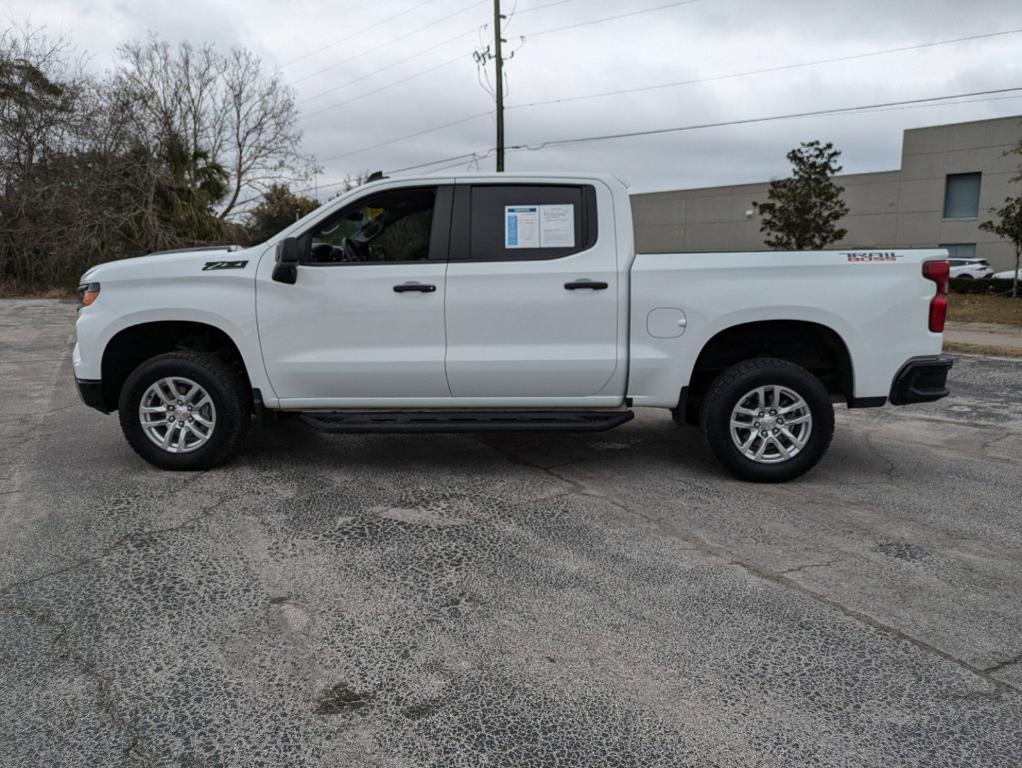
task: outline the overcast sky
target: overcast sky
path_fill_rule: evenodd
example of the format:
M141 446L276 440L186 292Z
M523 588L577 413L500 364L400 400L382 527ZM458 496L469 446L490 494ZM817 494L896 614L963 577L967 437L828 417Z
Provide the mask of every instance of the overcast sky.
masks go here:
M1022 2L1018 0L779 0L773 3L744 0L517 0L503 0L508 45L516 54L508 64L508 144L534 146L549 140L666 128L1022 86ZM473 152L484 155L494 146L493 100L481 86L472 52L492 37L492 0L399 0L314 2L310 0L173 0L6 0L7 21L29 22L69 36L98 72L114 64L116 45L152 32L171 40L253 48L295 88L301 110L305 149L322 161L321 186L364 170L390 170ZM584 170L613 172L631 178L634 191L688 188L775 178L786 174L785 153L800 141L820 138L842 148L845 173L898 168L903 128L1022 114L1022 90L980 101L733 126L508 153L508 171ZM746 72L1012 30L1016 33L844 61L620 95L533 106L537 102ZM365 148L486 112L490 114L376 149ZM655 7L659 10L597 23L600 19ZM493 169L493 154L478 161L480 169ZM470 167L466 158L450 171Z

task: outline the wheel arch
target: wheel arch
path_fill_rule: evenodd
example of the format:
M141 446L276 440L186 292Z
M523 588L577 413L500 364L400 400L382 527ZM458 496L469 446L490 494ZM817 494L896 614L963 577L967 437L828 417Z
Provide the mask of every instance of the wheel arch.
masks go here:
M687 423L696 423L701 402L711 383L722 371L744 360L762 357L779 358L804 367L819 378L831 396L849 401L854 400L854 371L851 353L846 342L839 333L828 325L808 320L756 320L732 325L719 331L706 341L697 357L675 418L683 417Z
M168 352L186 350L214 355L236 369L244 382L247 392L251 392L251 382L245 360L238 346L229 334L221 328L205 322L190 320L162 320L138 323L119 330L104 346L101 365L104 406L110 411L117 410L121 390L128 376L145 361Z

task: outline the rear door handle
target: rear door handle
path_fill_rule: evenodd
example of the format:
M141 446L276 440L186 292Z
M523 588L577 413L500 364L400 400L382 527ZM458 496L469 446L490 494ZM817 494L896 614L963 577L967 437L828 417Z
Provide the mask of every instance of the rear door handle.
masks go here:
M431 284L424 284L416 282L405 282L407 283L396 285L393 287L394 292L401 293L412 292L431 293L436 291L436 286Z
M577 280L565 284L565 289L574 291L575 290L581 290L585 289L590 290L605 290L610 286L605 282L599 282L588 280Z

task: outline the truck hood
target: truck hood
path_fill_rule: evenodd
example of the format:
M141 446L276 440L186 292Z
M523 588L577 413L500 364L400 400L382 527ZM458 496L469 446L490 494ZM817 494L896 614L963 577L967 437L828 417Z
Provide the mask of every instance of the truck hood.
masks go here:
M231 245L155 252L147 255L108 262L90 268L81 278L82 283L125 279L191 276L201 271L209 262L240 261L252 260L253 250Z

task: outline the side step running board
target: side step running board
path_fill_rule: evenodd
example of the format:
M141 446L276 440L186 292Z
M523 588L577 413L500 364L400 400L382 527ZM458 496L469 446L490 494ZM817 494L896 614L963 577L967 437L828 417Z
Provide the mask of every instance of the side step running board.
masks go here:
M301 420L315 429L329 433L465 433L488 432L600 432L612 429L635 418L632 411L369 411L365 412L309 412L301 414Z

